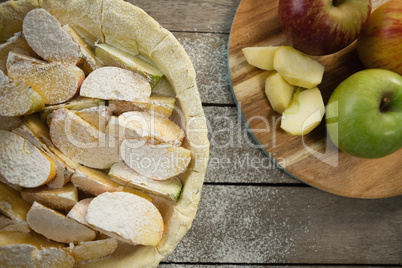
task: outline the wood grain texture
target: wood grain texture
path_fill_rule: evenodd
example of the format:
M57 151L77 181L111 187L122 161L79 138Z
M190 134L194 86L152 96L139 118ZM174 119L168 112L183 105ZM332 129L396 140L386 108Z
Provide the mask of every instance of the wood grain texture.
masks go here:
M226 264L273 264L277 263L298 264L339 264L346 263L358 265L373 264L387 264L400 265L402 261L402 197L368 200L349 198L333 195L308 187L271 187L249 186L217 186L205 185L197 215L192 228L173 253L165 262L183 263Z
M383 158L370 160L353 157L337 149L326 135L324 120L320 126L308 135L302 136L291 136L280 129L280 115L272 110L264 92L265 81L270 72L260 70L248 64L240 49L250 46L287 45L282 34L277 13L277 1L253 0L242 0L234 19L229 45L229 64L233 90L240 109L251 130L258 141L273 159L284 159L282 166L292 175L309 184L329 192L344 196L364 198L378 198L402 195L402 173L399 168L402 158L402 150ZM326 67L322 83L319 85L325 104L335 88L340 82L353 73L364 68L358 58L354 44L339 52L328 56L314 57ZM373 7L378 6L384 0L373 0Z

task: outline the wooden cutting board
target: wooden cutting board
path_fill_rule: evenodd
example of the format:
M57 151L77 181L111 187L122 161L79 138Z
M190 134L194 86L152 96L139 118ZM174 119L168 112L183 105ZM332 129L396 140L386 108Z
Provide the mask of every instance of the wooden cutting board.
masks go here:
M242 0L235 15L231 31L229 43L229 68L233 92L240 111L250 131L262 148L264 152L282 168L294 177L314 187L339 195L360 198L381 198L402 195L402 149L386 157L378 159L364 159L353 157L337 149L326 135L324 120L319 127L309 134L302 137L289 135L280 128L280 115L272 110L264 92L265 80L271 72L260 70L248 64L241 51L243 47L253 46L286 45L286 41L282 33L277 12L278 0ZM335 88L340 82L353 73L364 68L358 58L354 44L339 52L328 56L314 57L326 67L323 82L319 85L325 104ZM387 0L373 0L373 9Z

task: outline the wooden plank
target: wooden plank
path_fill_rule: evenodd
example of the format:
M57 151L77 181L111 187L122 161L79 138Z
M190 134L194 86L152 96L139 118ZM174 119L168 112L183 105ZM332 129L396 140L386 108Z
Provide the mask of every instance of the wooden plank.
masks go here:
M226 34L200 33L181 33L175 32L174 35L183 46L191 59L197 74L197 83L199 91L201 95L201 99L203 103L234 104L234 100L231 88L230 87L230 81L228 73L227 47L228 35Z
M333 264L378 265L387 264L400 265L402 261L402 197L384 199L366 200L341 197L323 192L309 187L267 187L245 186L218 186L204 185L201 202L192 228L173 253L165 262L241 264Z
M233 17L240 2L240 0L226 0L212 1L194 0L190 1L184 0L169 1L157 0L153 1L145 0L130 0L128 1L140 7L153 17L164 27L172 31L208 32L229 33Z
M269 159L256 144L248 132L244 125L236 107L207 107L203 108L207 119L210 144L210 158L205 179L206 182L223 183L299 183L299 182L277 168L274 162ZM282 164L280 159L275 160Z

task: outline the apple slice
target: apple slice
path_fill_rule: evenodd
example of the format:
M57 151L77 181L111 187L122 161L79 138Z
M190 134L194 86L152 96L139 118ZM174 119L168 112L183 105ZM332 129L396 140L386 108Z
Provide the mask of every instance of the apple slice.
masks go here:
M68 65L76 65L81 59L80 50L78 44L74 42L70 35L65 32L58 20L43 8L38 8L32 10L25 15L23 22L23 34L32 49L41 57L45 60L51 62L59 62Z
M144 245L154 246L158 245L161 240L164 227L164 223L161 215L157 208L150 202L145 199L129 193L121 192L108 193L108 192L95 197L90 203L87 211L86 218L89 224L96 229L110 236L135 245L139 244Z
M113 112L111 107L107 106L94 106L96 107L87 108L76 111L75 114L79 116L86 121L101 131L104 132Z
M16 232L20 233L27 234L30 232L30 229L26 222L24 225L3 215L0 215L0 234L4 233L5 232Z
M82 97L80 96L76 96L75 98L70 101L60 104L47 106L41 111L40 116L43 121L48 121L48 115L55 110L62 108L64 108L72 110L80 110L82 109L94 107L102 105L106 105L105 101L101 99L89 98ZM48 126L50 121L49 119Z
M118 118L120 126L128 137L135 138L145 138L151 140L156 140L162 143L168 143L176 146L180 146L184 138L185 134L181 127L176 124L168 118L164 116L152 115L147 112L134 111L121 114Z
M281 128L291 135L305 135L309 133L316 127L320 124L325 112L325 107L319 88L303 89L299 88L295 93L289 105L283 113L281 123Z
M105 192L111 192L122 191L132 193L151 201L153 200L149 195L141 191L128 187L116 182L109 176L105 172L98 170L89 168L84 166L79 166L75 172L72 177L72 183L77 187L83 191L87 193L95 195L99 195Z
M274 71L266 80L265 85L265 93L270 103L273 110L281 114L288 106L290 102L297 87L288 83L278 72Z
M113 165L109 171L109 175L116 181L120 183L125 184L143 191L170 199L174 201L177 201L180 195L182 187L181 181L176 177L171 178L161 181L150 179L142 176L129 167L123 162L120 162Z
M19 127L23 124L22 118L19 116L0 116L0 130L9 130L9 131Z
M131 102L127 101L117 101L113 100L109 101L109 105L112 109L114 114L119 115L125 112L134 111L147 111L152 113L156 113L164 116L169 117L172 115L175 105L175 98L173 97L152 94L149 98L145 98L140 100L136 100Z
M5 178L7 182L24 187L29 188L37 187L45 184L54 178L56 174L56 170L54 162L44 153L35 146L23 138L16 134L8 131L0 130L0 169L1 175Z
M70 210L66 216L69 218L73 219L82 224L88 226L88 223L86 219L86 216L89 204L92 202L93 198L84 198L86 199L82 199L74 205L74 207Z
M56 158L61 160L67 166L68 172L72 173L79 164L74 161L70 158L65 155L55 146L51 140L49 130L47 126L40 118L37 114L32 114L24 117L26 126L30 129L39 140L47 146L47 147ZM48 185L54 181L53 179Z
M191 151L188 150L182 147L175 146L168 144L159 144L157 145L149 144L144 140L125 139L120 148L120 153L122 158L127 165L141 175L148 178L158 180L164 180L178 175L185 171L191 160Z
M38 55L34 52L25 39L22 34L22 32L16 32L13 37L9 38L6 42L0 45L0 70L4 72L5 74L7 71L6 63L7 61L8 53L11 51L17 52L28 56L34 57L38 57Z
M274 67L282 76L289 84L306 88L312 88L316 86L321 83L323 77L324 71L324 66L311 57L289 46L280 46L276 52L274 58Z
M242 49L242 51L248 63L260 69L267 70L274 70L274 56L276 52L279 47L277 46L268 46L264 47L247 47Z
M145 78L139 74L119 67L112 67L108 66L106 67L98 68L90 74L88 76L84 81L81 87L80 95L86 97L113 100L122 100L131 101L143 98L148 98L151 94L151 86Z
M57 267L72 268L75 262L73 257L65 250L61 248L51 247L38 248L38 247L28 244L8 244L0 246L0 266L5 267Z
M66 243L77 243L83 241L89 241L94 240L96 236L96 232L90 228L74 220L69 218L64 215L37 202L34 202L31 207L27 215L27 220L30 227L36 232L44 236L49 239L57 242Z
M68 252L73 256L75 260L75 264L77 264L96 259L107 256L113 253L116 249L118 245L118 241L113 238L105 238L107 239L102 239L94 241L81 242L73 246Z
M30 203L38 202L52 209L59 210L64 212L68 212L78 201L78 193L77 188L70 183L58 189L52 189L47 186L43 186L38 188L30 189L26 189L20 192L23 199Z
M119 160L118 146L113 146L115 143L114 137L109 136L99 130L72 112L64 108L62 108L53 112L53 114L50 126L50 136L53 143L60 151L73 160L83 165L94 168L103 169L109 168Z
M43 97L45 104L55 104L67 101L74 97L78 92L79 88L85 77L83 71L79 68L75 66L71 66L67 67L60 63L48 63L31 57L16 53L10 51L7 61L8 76L15 81L21 81L30 86Z
M42 97L30 87L21 82L14 82L0 70L0 88L2 89L0 92L0 116L18 116L30 114L36 112L44 108L44 103Z
M64 31L70 35L74 42L78 44L83 60L81 64L79 65L83 70L86 76L87 75L88 75L93 71L98 68L103 66L102 62L96 57L94 52L87 42L86 43L70 25L67 24L62 27Z
M27 227L28 227L26 216L30 208L31 204L22 199L19 192L8 185L4 183L0 182L0 212L11 219Z
M26 123L24 123L18 128L12 130L12 132L20 136L28 141L44 152L48 157L54 161L56 169L56 175L52 181L48 182L48 186L52 188L60 188L64 185L69 181L73 171L62 159L52 152L48 146L30 129Z
M158 83L163 76L163 73L151 64L137 56L132 55L107 44L96 44L95 52L97 57L99 57L104 64L110 66L114 66L124 68L140 74L146 78L150 83L153 89Z

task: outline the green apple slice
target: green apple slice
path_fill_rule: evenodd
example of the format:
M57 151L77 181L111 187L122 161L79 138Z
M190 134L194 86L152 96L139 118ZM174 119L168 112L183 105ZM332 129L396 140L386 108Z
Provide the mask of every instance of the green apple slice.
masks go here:
M275 71L266 79L265 86L265 92L273 110L281 114L288 106L290 102L297 87L288 83L279 73Z
M175 105L176 99L172 97L153 94L148 98L145 98L140 100L136 100L131 102L127 101L117 101L113 100L109 101L109 105L112 109L114 114L120 115L120 114L131 111L147 111L151 113L156 112L154 113L168 117L172 115Z
M325 108L321 93L319 89L317 87L309 89L303 89L301 88L297 89L289 105L285 110L282 115L281 128L291 135L305 135L309 133L320 124L325 112Z
M48 115L52 112L58 109L63 108L71 110L78 110L99 106L106 105L106 104L105 100L94 98L89 98L78 96L72 100L65 103L53 105L46 106L42 112L41 110L40 116L43 121L47 121Z
M139 174L129 167L123 162L120 162L113 165L109 171L109 175L115 180L120 183L122 183L146 192L170 199L174 201L177 201L180 195L182 187L181 181L176 177L170 178L166 180L160 181L155 180L144 177Z
M118 49L110 45L106 44L96 44L95 54L105 65L121 67L138 73L144 76L150 83L153 89L158 83L163 76L163 73L151 64L138 57L125 52Z
M277 46L268 46L266 47L247 47L242 49L242 51L246 59L249 64L261 69L266 70L274 70L274 56L276 52L279 47Z
M274 67L284 78L287 82L293 85L305 88L312 88L316 86L321 83L323 77L324 71L324 66L311 57L289 46L282 46L275 52L274 63Z

